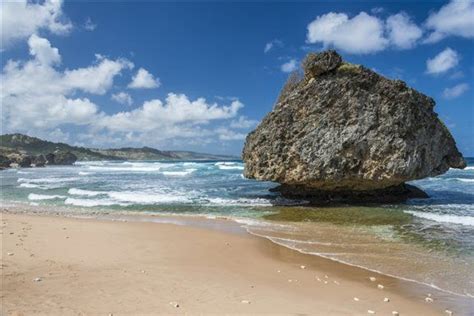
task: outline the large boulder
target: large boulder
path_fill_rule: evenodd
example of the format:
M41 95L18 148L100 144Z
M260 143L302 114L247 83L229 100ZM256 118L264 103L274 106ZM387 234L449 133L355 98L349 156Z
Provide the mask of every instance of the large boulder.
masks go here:
M402 81L388 79L362 66L345 63L334 50L316 54L310 54L303 63L303 75L293 75L283 89L273 110L262 121L256 129L247 136L243 152L245 164L244 176L254 179L274 181L285 185L282 191L290 195L292 187L297 195L303 188L307 196L312 189L317 195L334 196L333 192L356 192L357 197L362 192L385 189L390 193L407 181L440 175L450 168L464 168L466 164L450 133L433 110L435 103L433 99L409 87Z

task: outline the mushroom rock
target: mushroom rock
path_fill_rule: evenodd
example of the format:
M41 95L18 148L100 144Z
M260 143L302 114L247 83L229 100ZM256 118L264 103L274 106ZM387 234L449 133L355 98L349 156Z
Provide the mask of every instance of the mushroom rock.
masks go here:
M443 174L450 168L464 168L466 163L447 127L443 124L433 110L435 103L433 99L409 87L402 81L388 79L362 66L344 62L337 52L331 50L319 53L310 53L302 63L303 72L292 74L283 89L273 109L247 137L243 151L245 166L244 174L247 178L277 182L282 185L276 189L285 197L304 198L316 203L347 202L367 202L402 201L407 198L426 196L423 192L404 182Z

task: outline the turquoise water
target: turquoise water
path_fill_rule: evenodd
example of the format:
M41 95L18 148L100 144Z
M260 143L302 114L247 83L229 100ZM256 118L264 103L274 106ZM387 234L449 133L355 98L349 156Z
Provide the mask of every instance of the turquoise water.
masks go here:
M468 167L464 170L451 170L444 175L412 182L430 194L430 199L415 200L399 205L381 205L362 207L315 208L300 206L287 207L275 206L290 202L267 190L277 185L270 182L261 182L245 179L242 174L244 166L241 161L222 162L216 161L159 162L155 161L139 162L80 162L73 166L61 166L1 171L2 203L6 206L13 203L35 208L61 210L69 213L120 214L127 213L189 215L232 218L242 223L251 233L259 235L290 248L428 284L463 295L473 295L474 286L474 160L468 158Z

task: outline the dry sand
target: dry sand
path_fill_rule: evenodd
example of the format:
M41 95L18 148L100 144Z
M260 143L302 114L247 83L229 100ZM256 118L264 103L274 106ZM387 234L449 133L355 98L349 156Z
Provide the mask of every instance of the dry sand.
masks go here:
M467 314L470 302L428 288L317 257L302 254L239 231L234 232L196 227L144 222L126 222L17 214L2 212L2 270L1 309L4 315L42 314L53 315L85 314L89 315L184 314L257 314L368 315L370 310L379 315L392 315L393 310L402 315L448 315L445 310L452 310L454 315ZM432 294L433 302L425 302L428 292ZM374 282L369 280L370 275L378 279ZM378 289L377 284L383 284L383 289ZM218 221L211 225L219 226ZM386 296L390 301L384 303Z

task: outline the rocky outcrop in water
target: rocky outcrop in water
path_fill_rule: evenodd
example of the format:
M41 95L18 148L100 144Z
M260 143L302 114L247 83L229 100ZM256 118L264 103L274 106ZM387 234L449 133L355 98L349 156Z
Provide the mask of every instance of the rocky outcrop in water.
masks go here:
M243 152L243 158L246 164L244 174L248 178L273 181L283 184L278 190L288 197L311 197L314 202L349 201L373 201L373 197L387 194L397 200L402 200L413 194L413 190L403 184L408 181L439 175L451 168L464 168L466 164L450 133L433 110L435 103L433 99L409 87L402 81L388 79L362 66L346 63L335 51L309 54L303 63L302 75L293 74L283 89L274 108L247 137Z

